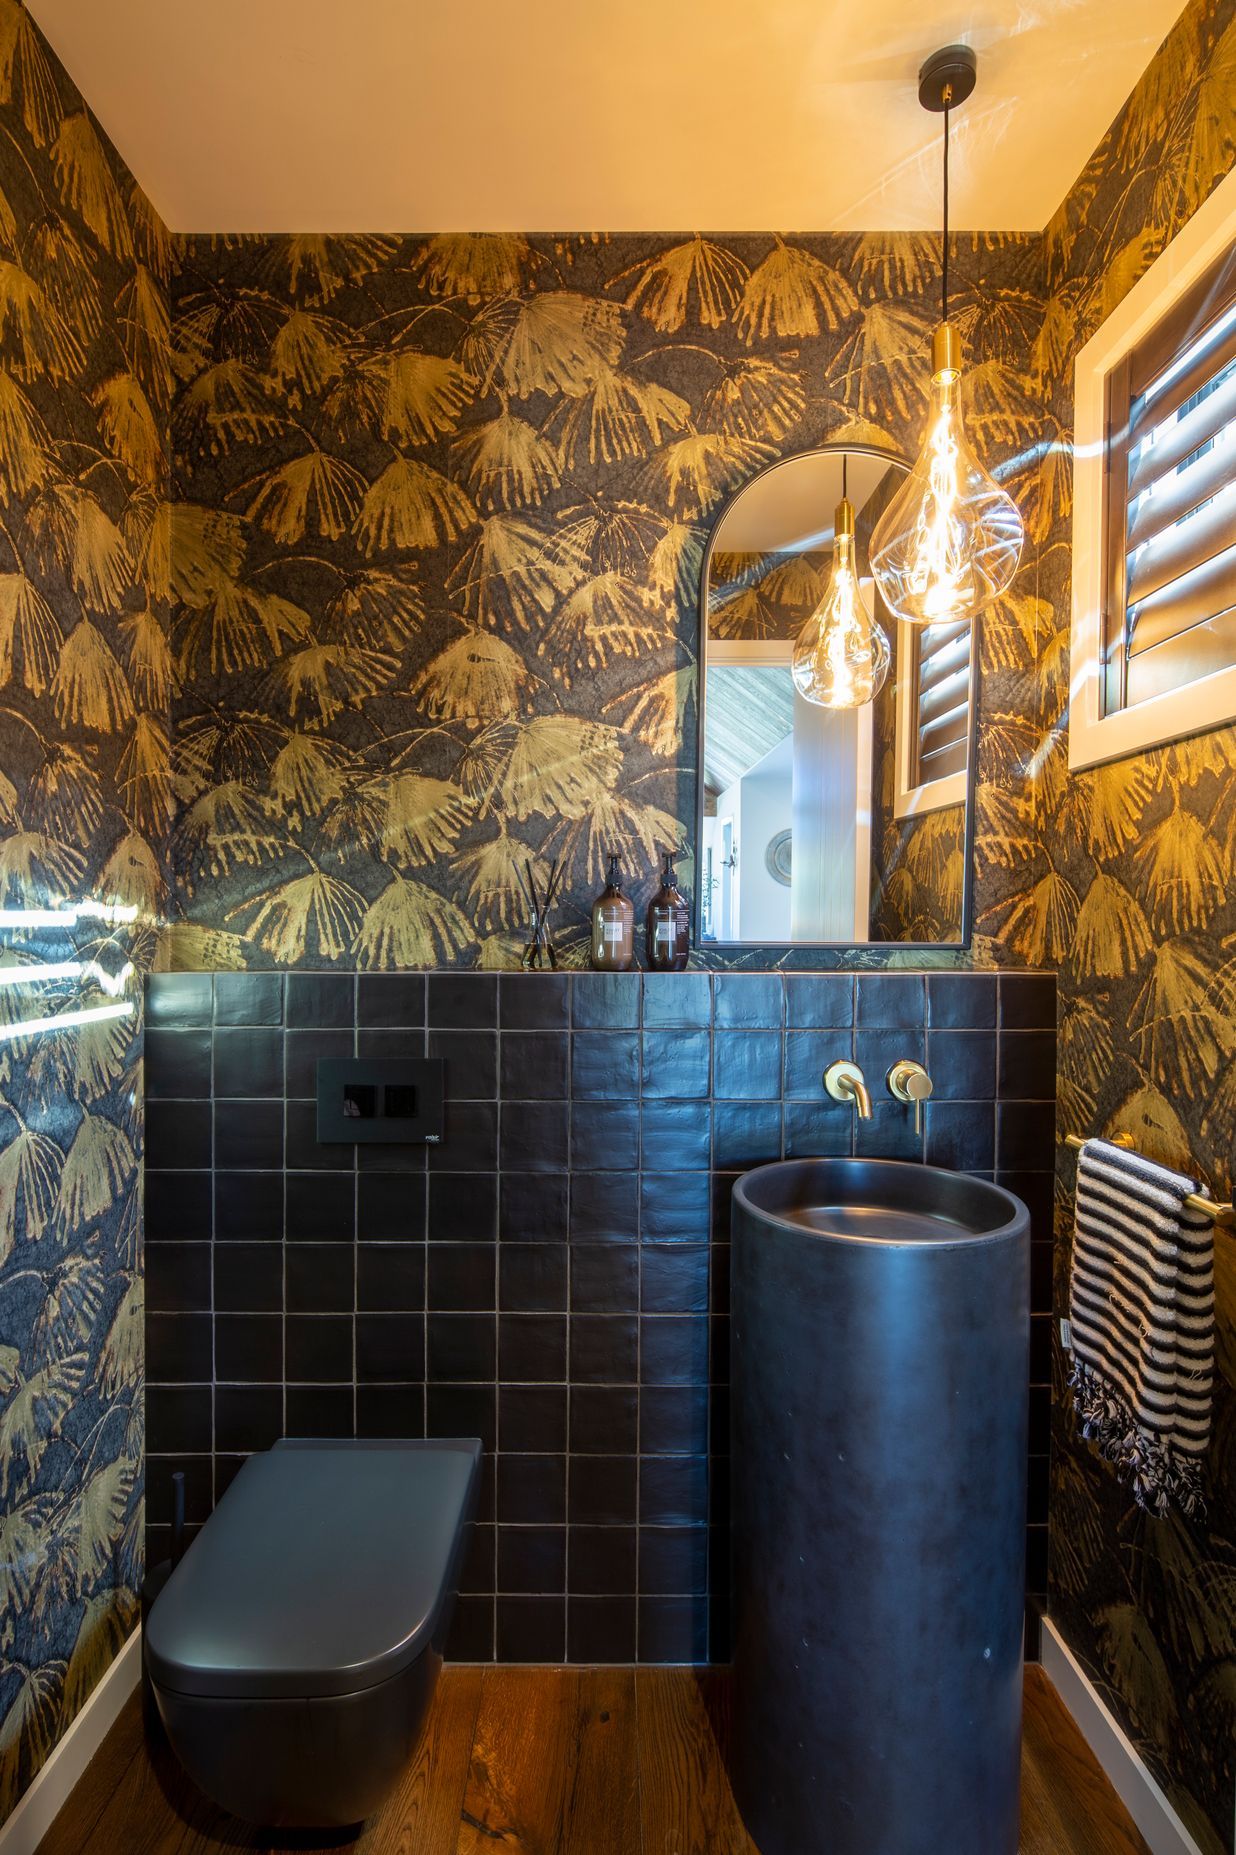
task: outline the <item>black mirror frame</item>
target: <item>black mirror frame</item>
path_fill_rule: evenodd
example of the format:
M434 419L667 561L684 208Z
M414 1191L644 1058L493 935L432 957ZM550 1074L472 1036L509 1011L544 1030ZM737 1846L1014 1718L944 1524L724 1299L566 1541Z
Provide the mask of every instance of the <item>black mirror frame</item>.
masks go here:
M694 942L697 949L717 957L775 967L788 955L818 950L839 954L969 953L973 937L978 727L981 689L979 617L975 619L970 671L970 712L964 830L966 848L962 895L961 934L957 940L937 941L868 940L864 942L812 941L760 942L706 940L702 933L704 899L703 895L704 755L706 720L706 677L708 634L708 602L711 561L721 526L733 503L754 484L787 464L807 458L846 453L878 458L909 469L906 459L894 450L873 444L834 442L778 457L757 471L724 500L712 525L702 560L699 599L696 780Z

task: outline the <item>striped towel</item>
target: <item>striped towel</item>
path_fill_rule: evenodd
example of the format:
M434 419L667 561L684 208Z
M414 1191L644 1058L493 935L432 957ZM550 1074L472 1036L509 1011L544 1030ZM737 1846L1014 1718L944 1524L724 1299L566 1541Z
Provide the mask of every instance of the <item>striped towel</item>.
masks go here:
M1079 1156L1070 1300L1073 1365L1070 1381L1084 1436L1094 1440L1145 1509L1162 1516L1174 1499L1186 1515L1202 1514L1201 1465L1210 1432L1214 1343L1213 1222L1183 1201L1198 1184L1139 1156L1100 1140L1088 1140Z

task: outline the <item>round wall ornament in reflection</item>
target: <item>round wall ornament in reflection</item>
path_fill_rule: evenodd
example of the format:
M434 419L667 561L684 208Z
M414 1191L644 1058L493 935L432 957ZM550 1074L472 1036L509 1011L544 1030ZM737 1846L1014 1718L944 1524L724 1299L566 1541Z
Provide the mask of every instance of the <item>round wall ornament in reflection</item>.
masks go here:
M767 871L775 881L784 886L791 886L792 836L791 830L787 829L774 835L768 842L765 853L765 863Z

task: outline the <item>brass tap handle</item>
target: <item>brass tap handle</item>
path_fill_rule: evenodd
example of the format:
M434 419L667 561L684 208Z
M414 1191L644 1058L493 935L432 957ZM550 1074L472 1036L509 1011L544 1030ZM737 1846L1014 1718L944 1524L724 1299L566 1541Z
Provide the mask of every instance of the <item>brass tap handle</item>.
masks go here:
M900 1059L892 1065L887 1073L886 1081L890 1094L897 1100L913 1104L915 1113L915 1131L917 1136L921 1136L923 1128L923 1104L931 1097L933 1090L932 1080L922 1064L913 1059Z

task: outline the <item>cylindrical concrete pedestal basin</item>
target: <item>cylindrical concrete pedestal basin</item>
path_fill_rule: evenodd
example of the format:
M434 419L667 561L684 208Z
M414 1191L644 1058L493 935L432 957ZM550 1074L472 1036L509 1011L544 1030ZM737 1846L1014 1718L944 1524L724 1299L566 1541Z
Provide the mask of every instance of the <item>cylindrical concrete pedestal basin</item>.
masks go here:
M1018 1843L1029 1333L1029 1216L1023 1203L1002 1188L965 1175L891 1161L837 1159L770 1164L745 1175L734 1188L732 1333L735 1796L762 1855L1016 1855Z

